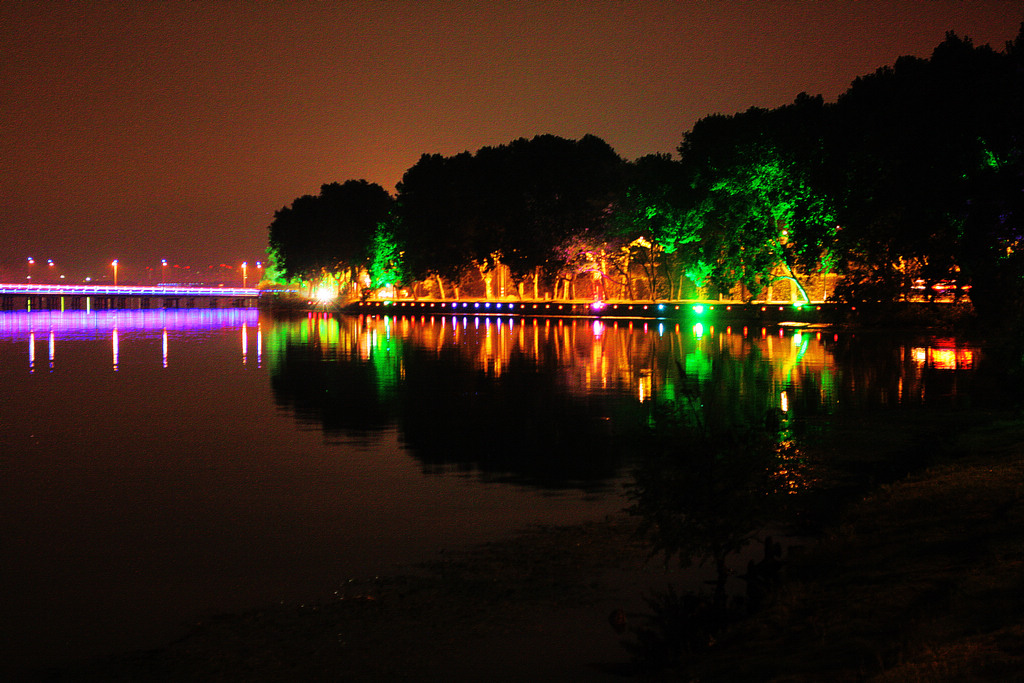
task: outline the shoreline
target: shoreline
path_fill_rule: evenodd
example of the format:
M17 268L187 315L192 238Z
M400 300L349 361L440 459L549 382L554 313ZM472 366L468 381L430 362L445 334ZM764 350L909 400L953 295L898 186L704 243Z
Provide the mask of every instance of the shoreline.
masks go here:
M527 318L581 318L588 319L681 321L729 324L812 326L874 326L880 322L901 327L949 327L961 325L973 317L973 309L967 304L948 302L865 302L861 303L760 301L752 302L708 300L604 301L574 300L463 299L451 300L422 299L372 300L344 303L311 301L301 297L261 302L261 307L280 312L337 313L348 315L457 316Z

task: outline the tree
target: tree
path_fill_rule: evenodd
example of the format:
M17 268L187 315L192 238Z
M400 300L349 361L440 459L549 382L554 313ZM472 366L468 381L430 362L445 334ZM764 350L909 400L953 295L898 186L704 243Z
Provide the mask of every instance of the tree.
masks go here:
M510 143L509 150L513 181L508 202L515 207L516 224L508 225L504 233L503 254L514 280L521 281L530 277L539 278L541 273L550 278L564 276L570 281L579 270L574 265L588 261L581 250L597 247L603 241L609 208L622 183L623 161L606 142L591 134L575 141L544 134L528 140L522 138Z
M394 200L381 186L362 180L349 180L342 184L334 183L323 185L318 196L305 195L296 199L292 204L277 211L269 228L269 248L276 270L289 279L312 281L328 276L340 283L356 283L360 271L368 267L371 247L377 226L389 216Z
M472 185L472 155L464 152L452 157L424 154L404 175L398 186L398 238L405 248L405 261L409 276L412 280L425 280L432 277L436 278L440 286L442 277L457 286L471 267L476 255L473 215L474 191Z
M372 242L369 272L369 286L371 290L393 287L402 283L406 277L404 266L402 258L403 254L398 243L394 226L391 222L382 222L377 225Z
M1021 36L1002 53L949 33L928 59L901 57L895 64L858 79L836 102L837 124L833 145L837 162L834 183L841 196L839 223L843 226L844 269L849 273L843 294L849 299L872 298L890 300L905 297L919 280L927 290L943 280L971 288L971 298L978 310L996 309L1024 273L1013 253L1020 223L1020 160L1024 130L1024 70L1015 46L1024 44Z
M822 162L823 129L828 119L821 99L800 95L793 104L770 111L754 108L730 117L718 115L701 119L687 135L679 149L694 197L682 231L699 235L687 258L691 273L708 278L697 285L709 284L721 290L739 281L753 294L781 278L790 279L803 289L799 280L803 273L829 270L834 260L834 239L836 232L836 212L833 199L821 189L816 181Z
M606 143L591 135L576 141L544 135L448 157L425 154L403 177L397 191L404 243L411 276L416 279L438 276L457 282L474 266L486 282L497 265L506 265L517 284L532 276L536 282L541 270L552 276L565 269L571 258L563 248L576 237L599 228L616 189L622 161Z
M629 166L627 187L615 204L613 227L615 234L625 239L627 245L623 248L627 255L627 263L639 263L644 270L651 299L665 292L670 298L674 293L681 298L682 272L688 264L681 256L680 248L698 241L699 236L693 223L686 221L690 198L681 165L665 153L641 157ZM659 271L664 274L664 288L659 278ZM630 268L626 265L626 277Z

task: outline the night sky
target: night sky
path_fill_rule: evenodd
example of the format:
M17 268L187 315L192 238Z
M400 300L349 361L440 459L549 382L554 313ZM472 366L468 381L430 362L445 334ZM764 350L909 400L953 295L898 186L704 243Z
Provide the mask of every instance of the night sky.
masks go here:
M604 139L628 160L652 152L674 152L683 134L703 115L785 104L803 90L833 100L856 78L907 54L927 57L949 29L1001 50L1016 35L1024 13L1020 0L980 2L476 2L143 2L63 2L3 0L0 11L0 279L24 280L30 255L39 279L47 258L71 281L110 275L110 260L119 259L121 281L152 279L162 258L197 269L265 259L266 231L275 211L328 182L364 178L394 192L395 184L422 153L452 154L544 133L576 138L590 132Z

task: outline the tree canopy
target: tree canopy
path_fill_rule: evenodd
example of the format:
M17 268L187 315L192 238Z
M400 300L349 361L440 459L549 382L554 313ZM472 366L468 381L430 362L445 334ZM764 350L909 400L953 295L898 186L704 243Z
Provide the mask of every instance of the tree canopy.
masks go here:
M543 269L549 277L558 273L574 256L568 248L573 239L599 229L606 212L614 199L624 163L606 142L589 135L575 141L551 135L544 135L452 156L424 155L405 174L397 189L402 241L407 249L410 275L420 280L436 275L456 282L474 267L485 274L501 263L509 269L512 280L519 283Z
M325 273L354 275L355 271L366 266L371 254L372 243L378 225L388 217L392 209L393 199L382 186L362 180L350 180L341 184L333 183L322 185L319 195L305 195L296 199L292 204L277 211L269 228L269 251L278 272L288 279L312 280Z
M445 297L447 288L471 287L477 295L494 296L492 278L503 277L513 293L569 297L582 291L595 298L682 297L741 291L754 298L781 279L801 284L831 274L841 279L830 296L849 301L901 299L951 287L984 312L1009 303L1024 312L1024 23L1018 36L1001 51L949 33L929 58L906 57L859 78L833 103L802 93L786 106L704 117L682 136L677 157L655 153L627 163L602 139L589 134L577 140L541 135L448 156L425 153L404 175L393 198L379 186L358 180L324 185L318 196L304 196L277 212L270 227L270 250L279 271L292 278L313 279L330 273L340 282L362 278L372 288L396 284Z

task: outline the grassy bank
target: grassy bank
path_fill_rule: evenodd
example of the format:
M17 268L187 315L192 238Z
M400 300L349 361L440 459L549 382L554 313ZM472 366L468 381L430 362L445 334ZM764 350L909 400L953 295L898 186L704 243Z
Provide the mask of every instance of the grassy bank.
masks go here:
M959 458L880 487L845 513L840 526L803 557L790 559L786 581L763 612L728 631L717 645L700 657L684 663L676 672L682 679L806 681L832 680L925 681L1014 680L1024 679L1024 424L1001 423L973 431L962 439Z

